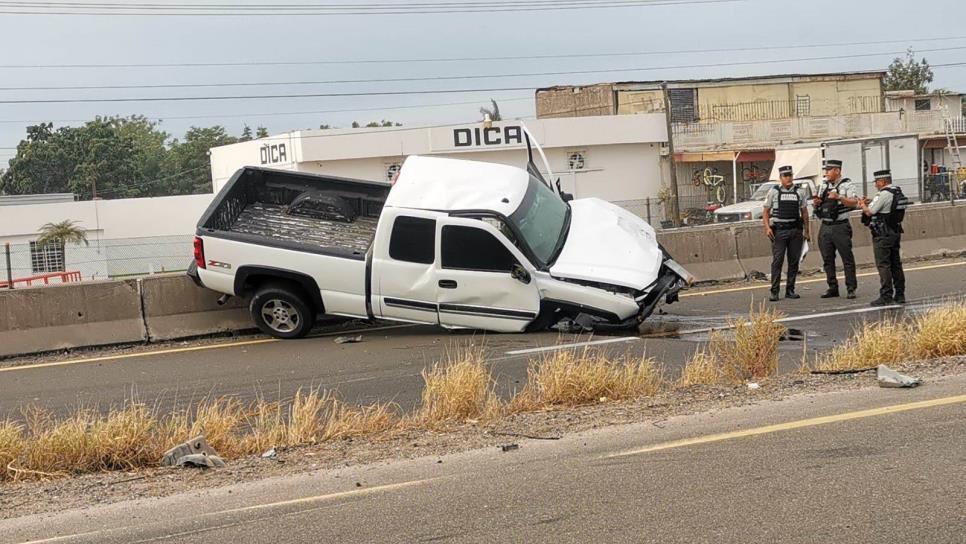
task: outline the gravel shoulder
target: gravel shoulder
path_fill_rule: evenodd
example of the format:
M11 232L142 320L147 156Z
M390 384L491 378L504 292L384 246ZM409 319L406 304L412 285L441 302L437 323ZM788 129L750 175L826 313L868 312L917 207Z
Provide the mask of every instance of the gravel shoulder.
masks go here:
M763 381L757 390L744 386L698 386L673 390L651 397L625 402L607 402L585 407L513 415L490 424L466 424L439 431L409 430L362 438L342 440L279 451L277 459L247 458L230 461L227 468L205 471L194 469L150 469L127 472L98 473L59 480L0 484L0 519L74 509L135 499L168 496L191 490L210 489L238 483L307 472L407 459L431 457L534 440L555 440L562 436L603 427L642 422L659 426L670 417L701 413L713 413L727 408L846 390L877 388L874 371L855 374L833 375L786 375ZM922 378L925 387L946 377L966 374L966 356L896 365L900 371Z

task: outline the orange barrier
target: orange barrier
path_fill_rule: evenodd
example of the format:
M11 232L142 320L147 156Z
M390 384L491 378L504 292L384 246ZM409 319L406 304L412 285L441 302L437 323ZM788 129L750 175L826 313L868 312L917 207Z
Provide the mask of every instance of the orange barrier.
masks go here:
M82 278L80 271L66 271L64 272L58 272L39 275L23 278L17 278L12 280L13 287L16 287L18 283L23 283L27 287L33 286L33 282L41 282L45 285L49 285L51 279L60 279L60 283L80 282ZM11 282L5 281L0 281L0 288L9 288Z

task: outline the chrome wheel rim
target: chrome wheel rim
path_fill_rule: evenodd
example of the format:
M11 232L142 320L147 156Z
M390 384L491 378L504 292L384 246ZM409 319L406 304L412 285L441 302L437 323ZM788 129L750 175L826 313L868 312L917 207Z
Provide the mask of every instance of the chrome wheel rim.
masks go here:
M261 311L261 315L267 326L274 331L281 333L290 333L297 329L301 321L301 317L296 309L289 303L280 299L272 299L265 302L262 306Z

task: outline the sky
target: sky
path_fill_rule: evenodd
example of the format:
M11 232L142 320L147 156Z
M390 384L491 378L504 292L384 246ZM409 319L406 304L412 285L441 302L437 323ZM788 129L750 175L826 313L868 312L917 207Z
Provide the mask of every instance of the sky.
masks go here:
M141 114L162 120L161 128L178 137L189 127L221 124L237 135L245 124L266 127L272 133L387 119L407 125L427 125L476 121L490 98L497 100L505 118L533 117L533 89L544 86L612 81L677 79L885 69L896 54L911 46L932 64L966 62L966 15L966 1L933 0L923 12L904 0L736 0L666 5L518 12L381 15L119 16L13 14L0 5L0 168L5 167L27 125L51 120L57 125L76 125L96 116ZM345 94L345 96L184 101L80 103L2 103L27 100L309 94ZM333 63L284 65L62 68L22 66L77 64L182 64L187 63L322 62ZM935 68L935 87L966 92L966 65ZM40 90L21 88L45 86L212 84L216 87ZM462 80L393 81L230 87L225 83L276 83L448 77L473 76ZM360 96L355 93L506 88L481 92ZM288 0L285 4L372 4L375 0ZM211 0L205 3L242 4L268 3L264 0ZM384 4L410 4L417 0L379 0ZM549 56L554 58L492 59L496 57ZM532 75L550 72L583 72L596 70L608 72ZM153 0L156 5L180 0Z

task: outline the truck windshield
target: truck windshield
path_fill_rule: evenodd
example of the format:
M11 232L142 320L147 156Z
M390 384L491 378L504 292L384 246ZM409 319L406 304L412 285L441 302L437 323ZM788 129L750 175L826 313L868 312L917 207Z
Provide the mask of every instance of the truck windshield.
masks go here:
M761 185L754 193L750 198L750 200L755 201L765 201L768 191L778 185L776 182L769 182Z
M527 191L519 207L509 218L533 253L543 264L550 265L563 245L569 225L570 207L549 186L531 175Z

